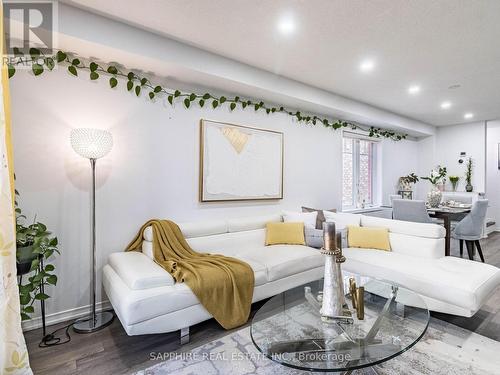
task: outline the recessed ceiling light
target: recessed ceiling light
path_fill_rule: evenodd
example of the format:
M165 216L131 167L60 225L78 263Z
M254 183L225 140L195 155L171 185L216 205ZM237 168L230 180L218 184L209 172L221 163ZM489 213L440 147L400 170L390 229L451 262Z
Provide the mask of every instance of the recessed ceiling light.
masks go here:
M474 114L472 113L465 113L464 116L465 119L470 119L474 117Z
M414 95L420 92L420 86L416 85L411 85L408 89L408 93Z
M292 16L284 16L279 20L278 25L278 29L281 33L285 35L289 35L293 33L296 29L296 24Z
M367 60L362 61L359 67L362 72L369 72L373 70L375 66L375 64L373 60L369 59Z
M446 102L442 102L440 106L441 106L442 109L449 109L451 107L452 103L449 101L444 101Z

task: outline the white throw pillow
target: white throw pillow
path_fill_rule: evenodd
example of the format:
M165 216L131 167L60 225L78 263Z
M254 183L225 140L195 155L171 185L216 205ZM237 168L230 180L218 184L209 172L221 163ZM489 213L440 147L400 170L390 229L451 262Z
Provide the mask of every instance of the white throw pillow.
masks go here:
M311 228L315 228L316 224L317 212L307 212L309 213L296 212L284 211L282 215L283 217L283 221L286 222L303 222L305 227Z
M323 211L325 218L325 222L334 222L336 225L336 230L339 231L345 228L349 225L356 226L360 226L361 215L357 214L343 213L336 213L328 211Z

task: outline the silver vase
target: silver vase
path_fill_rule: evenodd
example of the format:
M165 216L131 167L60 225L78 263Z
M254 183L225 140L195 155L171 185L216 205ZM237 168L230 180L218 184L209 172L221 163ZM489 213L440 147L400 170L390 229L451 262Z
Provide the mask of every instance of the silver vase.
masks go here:
M434 186L428 193L427 196L427 201L429 206L433 208L435 208L439 206L441 202L442 198L442 193L438 188Z
M324 239L324 246L321 253L325 255L324 285L323 289L322 304L320 313L324 321L328 321L345 317L344 311L346 306L341 265L346 260L341 251L337 246L337 237L334 223L324 223L323 229Z

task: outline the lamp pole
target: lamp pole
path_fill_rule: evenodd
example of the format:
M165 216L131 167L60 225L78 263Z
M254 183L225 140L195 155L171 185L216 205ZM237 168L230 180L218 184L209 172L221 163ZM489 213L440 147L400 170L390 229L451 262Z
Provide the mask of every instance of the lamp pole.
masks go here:
M90 161L92 172L92 181L91 204L91 219L92 241L92 279L91 286L92 298L91 302L92 306L91 318L94 326L96 322L96 266L96 229L95 206L95 173L96 159L92 158L91 157Z
M96 312L96 270L97 266L96 261L96 201L95 197L96 191L96 164L97 158L104 156L111 149L112 143L112 139L109 133L93 129L76 129L72 135L72 145L76 152L82 156L88 158L90 162L92 179L90 206L91 212L91 258L92 268L90 298L91 309L90 316L76 320L73 326L74 331L78 333L89 333L97 331L107 326L112 323L114 316L112 312L106 311Z

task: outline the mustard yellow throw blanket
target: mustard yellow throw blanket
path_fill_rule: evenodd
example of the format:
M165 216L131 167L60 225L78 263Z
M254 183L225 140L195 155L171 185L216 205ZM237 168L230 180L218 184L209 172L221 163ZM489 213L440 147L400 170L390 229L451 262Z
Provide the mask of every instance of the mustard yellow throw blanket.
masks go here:
M215 254L198 253L190 248L177 224L168 220L150 220L144 224L135 238L128 246L126 251L140 251L143 238L143 232L150 225L153 230L153 251L155 262L171 274L176 282L185 282L208 312L226 329L235 328L247 322L249 316L254 286L254 273L249 265L237 259Z

